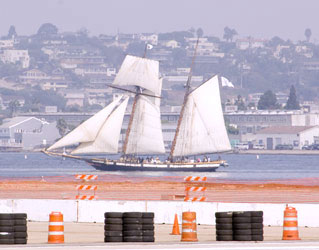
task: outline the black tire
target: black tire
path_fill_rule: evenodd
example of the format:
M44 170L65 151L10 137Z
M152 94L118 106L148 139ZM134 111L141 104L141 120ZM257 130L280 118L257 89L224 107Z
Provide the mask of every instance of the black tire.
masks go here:
M0 220L10 220L14 219L14 215L10 213L0 213Z
M237 223L237 224L241 223L239 224L244 223L251 223L251 217L234 217L233 220L233 224Z
M252 240L252 236L250 235L234 235L233 238L235 241L250 241Z
M0 226L14 226L14 220L6 220L2 219L4 220L0 220Z
M138 230L142 230L142 225L140 224L126 224L128 225L124 225L123 228L124 231Z
M243 229L239 230L233 230L233 234L236 235L251 235L252 234L252 230L250 229Z
M142 218L142 213L140 212L127 212L123 213L123 218Z
M14 232L14 238L27 238L28 234L27 236L27 232Z
M152 230L143 230L142 232L143 236L154 236L154 231Z
M154 224L142 224L142 230L154 230L155 226L154 228Z
M27 221L24 219L15 219L14 221L14 225L20 225L18 226L27 225Z
M251 229L263 229L263 223L251 223Z
M233 225L231 224L218 224L220 223L216 224L216 230L226 230L233 229Z
M134 230L130 231L123 231L123 235L124 237L129 236L143 236L143 234L142 230Z
M123 241L126 242L143 242L143 237L141 236L125 236L127 237L123 237Z
M142 237L143 241L144 242L155 242L155 237L153 236L144 236Z
M252 229L251 232L252 230L252 235L263 235L264 232L263 229Z
M14 237L14 232L1 232L0 235L0 239L13 239Z
M216 212L215 215L216 218L232 218L233 214L233 212Z
M104 242L123 242L123 237L113 237L105 236L104 238Z
M27 239L25 238L15 238L14 240L14 244L27 244Z
M252 241L263 241L264 239L263 235L252 235Z
M14 227L12 226L0 226L0 232L14 232Z
M152 218L142 218L142 224L154 224L154 219Z
M216 230L216 235L233 235L233 230Z
M216 224L231 224L233 222L233 218L216 218Z
M14 213L13 215L14 219L25 219L26 221L27 217L27 214L25 213Z
M0 239L0 244L15 244L15 240L13 239Z
M216 241L232 241L233 239L233 235L217 235L216 237Z
M233 218L236 217L251 217L251 212L247 211L235 211L237 212L233 212Z
M239 229L251 229L251 223L234 223L233 225L233 229L236 229L234 230Z
M14 232L26 232L27 230L27 226L18 226L20 225L12 227L14 228Z
M104 230L107 231L122 231L123 229L123 225L117 224L105 224L104 226Z
M154 213L152 212L143 212L142 214L142 218L154 218Z
M123 218L123 224L141 224L142 222L142 218Z
M105 231L104 234L104 236L113 237L121 237L123 236L123 232L121 231Z
M123 222L122 218L105 218L104 222L106 223L104 224L121 224L119 225L123 224Z
M104 218L121 218L123 217L123 213L119 212L107 212L105 213L104 214Z
M254 217L263 217L263 211L249 211L251 212L251 216Z
M263 217L251 217L251 223L263 223Z

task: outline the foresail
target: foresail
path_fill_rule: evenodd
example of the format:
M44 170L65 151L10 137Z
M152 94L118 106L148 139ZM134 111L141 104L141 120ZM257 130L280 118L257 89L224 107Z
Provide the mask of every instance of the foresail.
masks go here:
M183 117L178 135L177 134L175 149L172 156L179 156L203 154L227 151L231 149L226 129L222 110L219 87L218 80L218 76L215 76L190 93L187 100Z
M115 78L113 84L120 86L138 86L146 89L151 91L157 95L161 95L158 88L159 68L159 62L157 61L144 58L127 55L124 60L118 73Z
M93 141L96 137L99 131L106 119L110 114L119 102L121 100L122 96L120 96L106 107L84 122L65 136L63 137L55 143L50 147L49 146L48 151L59 148L79 143Z
M101 153L118 153L118 146L120 135L122 125L125 112L129 98L127 97L110 115L106 120L102 126L94 141L81 143L76 149L72 151L72 154L78 154Z
M165 150L162 132L161 125L160 109L158 100L155 105L152 101L153 97L141 96L141 94L138 98L130 132L127 143L126 150L125 154L136 154L134 155L143 154L164 154Z

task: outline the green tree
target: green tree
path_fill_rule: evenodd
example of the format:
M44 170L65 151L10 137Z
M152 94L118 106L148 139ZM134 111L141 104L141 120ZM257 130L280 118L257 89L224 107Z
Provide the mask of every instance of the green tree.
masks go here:
M235 105L237 105L239 111L240 110L247 110L247 108L244 103L243 99L241 95L238 95L236 101L235 100Z
M59 133L62 137L63 136L66 134L68 126L67 125L66 121L62 118L61 118L57 121L57 125L56 126L59 131Z
M58 32L58 28L54 25L50 23L45 23L41 25L37 32L37 35L41 37L49 37L53 35L56 35Z
M299 103L297 99L296 92L294 85L292 85L290 89L290 92L289 97L286 104L285 109L290 110L299 110L300 108L300 107Z
M230 41L232 42L234 36L238 35L237 31L234 29L232 29L226 26L224 29L224 33L223 37L226 41Z
M309 42L310 38L312 34L310 27L309 29L308 27L305 31L304 36L305 34L307 42Z
M18 109L20 105L18 100L12 100L14 101L10 101L9 106L10 115L12 118Z
M15 26L11 25L9 29L7 38L10 39L11 39L15 37L17 37L17 32L16 34Z
M259 101L258 104L258 108L259 110L274 109L278 108L277 99L275 94L270 90L268 90L261 96Z

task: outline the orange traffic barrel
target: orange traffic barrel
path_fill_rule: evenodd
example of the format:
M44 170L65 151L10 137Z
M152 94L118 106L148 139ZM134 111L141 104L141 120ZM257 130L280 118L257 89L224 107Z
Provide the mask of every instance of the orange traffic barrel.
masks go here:
M60 212L51 212L51 213L49 216L49 226L48 239L48 243L64 243L64 233L63 214Z
M182 215L182 232L181 241L198 241L197 236L196 214L195 212L183 212Z
M296 209L292 207L288 207L288 205L286 205L286 210L285 208L284 215L283 236L282 240L300 240L298 230L297 209L296 211Z

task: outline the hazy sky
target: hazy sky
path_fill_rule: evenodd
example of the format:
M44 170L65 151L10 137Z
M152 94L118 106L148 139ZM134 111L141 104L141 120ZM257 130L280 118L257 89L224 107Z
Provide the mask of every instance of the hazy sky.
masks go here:
M49 22L57 26L60 31L76 31L83 27L87 28L91 35L102 34L116 34L118 30L123 33L153 32L157 33L180 30L186 30L192 27L197 28L201 27L206 35L216 35L222 38L224 26L228 26L236 29L240 37L244 37L250 35L257 38L271 38L277 35L285 39L290 39L295 41L305 39L304 30L309 27L312 31L312 41L319 42L319 0L313 0L0 0L0 35L6 35L11 24L15 25L17 33L23 35L35 34L42 23Z

